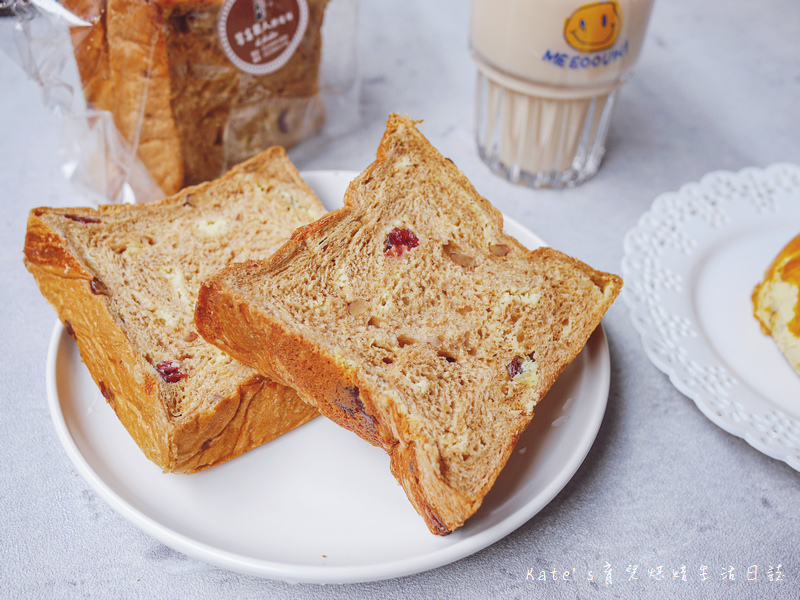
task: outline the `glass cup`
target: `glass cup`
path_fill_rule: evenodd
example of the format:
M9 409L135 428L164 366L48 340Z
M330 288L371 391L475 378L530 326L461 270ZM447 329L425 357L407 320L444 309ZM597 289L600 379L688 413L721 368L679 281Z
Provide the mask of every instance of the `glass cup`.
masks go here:
M606 0L582 3L578 0L473 0L470 30L470 46L478 71L476 110L476 132L479 154L492 170L511 181L534 187L557 188L579 184L597 173L605 150L605 143L618 89L627 78L640 53L654 0Z

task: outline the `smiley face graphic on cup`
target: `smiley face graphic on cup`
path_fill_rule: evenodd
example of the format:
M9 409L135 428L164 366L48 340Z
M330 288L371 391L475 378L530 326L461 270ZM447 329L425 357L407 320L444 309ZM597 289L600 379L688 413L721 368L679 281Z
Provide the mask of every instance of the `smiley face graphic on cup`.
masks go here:
M622 17L618 2L613 0L606 2L595 2L582 5L565 20L564 31L564 36L568 44L577 51L584 53L600 51L610 48L617 40L622 24Z

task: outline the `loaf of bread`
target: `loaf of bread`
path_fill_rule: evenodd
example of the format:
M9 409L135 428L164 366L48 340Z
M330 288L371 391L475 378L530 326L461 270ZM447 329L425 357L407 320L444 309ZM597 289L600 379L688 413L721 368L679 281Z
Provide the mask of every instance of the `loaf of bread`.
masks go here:
M773 337L778 347L794 370L800 375L800 234L785 246L775 258L766 271L763 281L756 286L752 295L755 316L758 320L764 333Z
M519 435L531 421L534 408L567 364L576 357L621 289L620 277L603 273L548 247L531 251L503 232L502 215L478 194L456 166L437 152L408 118L392 115L377 153L377 160L349 185L342 208L301 229L269 259L229 266L202 285L194 319L201 335L231 355L295 389L326 416L390 454L392 472L431 531L443 535L461 526L478 508L509 457Z
M74 27L71 32L75 55L86 99L94 107L112 112L115 125L165 193L173 194L183 187L216 178L232 166L275 144L287 148L317 132L324 123L324 109L318 84L321 49L321 27L327 0L308 0L308 24L299 45L285 65L275 72L256 76L239 70L224 53L216 27L222 0L65 0L64 6L89 23L92 27Z
M230 262L266 257L290 237L292 230L321 216L325 211L313 192L307 187L281 148L273 148L239 165L221 179L186 189L169 198L149 204L101 206L98 210L86 208L36 208L30 213L24 251L25 264L35 278L43 295L54 307L67 332L76 340L82 359L100 391L144 453L164 471L182 473L196 472L237 456L311 419L318 411L300 400L293 390L264 377L199 338L193 323L194 306L201 280Z

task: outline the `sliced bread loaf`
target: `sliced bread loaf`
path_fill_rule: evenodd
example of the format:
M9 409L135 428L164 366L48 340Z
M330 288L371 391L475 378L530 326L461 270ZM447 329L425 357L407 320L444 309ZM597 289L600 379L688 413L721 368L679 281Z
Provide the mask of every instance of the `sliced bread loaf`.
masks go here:
M308 23L295 51L278 71L258 76L240 71L225 54L218 30L218 19L224 3L219 0L63 0L64 7L92 25L70 28L74 52L86 99L95 108L111 112L116 128L166 194L174 193L184 186L216 178L227 168L274 144L287 148L316 133L325 121L325 109L319 90L322 38L321 28L328 0L310 0L306 3ZM298 8L271 2L261 7L273 17L277 14L299 17Z
M71 336L76 339L81 355L99 389L144 453L166 472L196 472L232 458L309 420L318 412L299 399L293 390L269 380L204 341L196 332L192 317L201 280L230 262L266 257L288 239L294 229L324 215L324 208L280 148L275 147L238 166L218 180L187 189L161 201L140 205L111 205L98 208L38 208L31 211L25 243L25 264Z
M232 265L209 279L200 290L195 319L200 334L230 354L294 388L326 416L390 453L392 471L433 533L446 534L461 526L478 508L509 457L517 438L531 420L534 408L562 370L577 355L622 287L620 277L603 273L548 247L531 252L503 231L502 215L480 196L453 163L439 154L408 119L392 114L374 163L349 185L342 208L301 229L269 260Z

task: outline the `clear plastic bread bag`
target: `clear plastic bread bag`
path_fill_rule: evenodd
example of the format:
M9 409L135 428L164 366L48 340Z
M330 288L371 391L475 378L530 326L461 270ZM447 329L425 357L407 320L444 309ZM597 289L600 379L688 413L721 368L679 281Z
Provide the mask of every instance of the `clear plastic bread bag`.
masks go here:
M294 159L307 157L358 124L360 85L356 48L358 0L61 0L0 0L16 19L12 39L3 40L3 49L40 85L45 104L62 115L63 127L62 146L64 174L94 203L152 200L185 187L218 177L234 165L271 146L283 145Z

